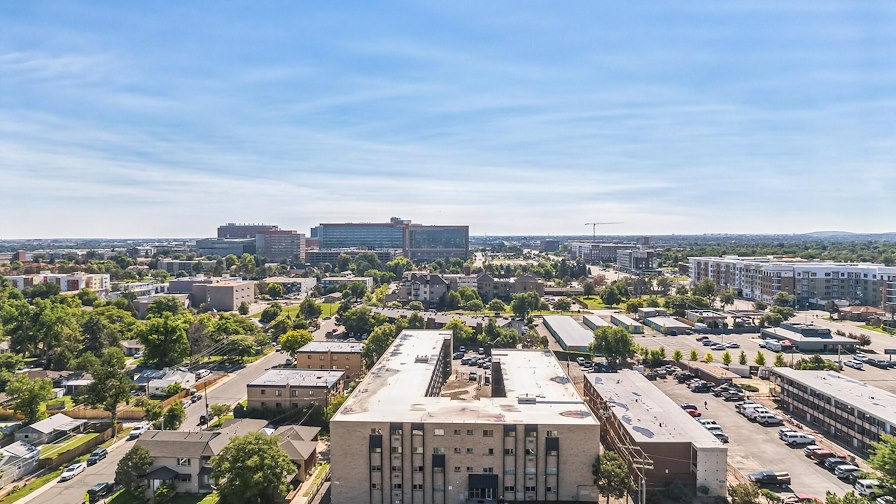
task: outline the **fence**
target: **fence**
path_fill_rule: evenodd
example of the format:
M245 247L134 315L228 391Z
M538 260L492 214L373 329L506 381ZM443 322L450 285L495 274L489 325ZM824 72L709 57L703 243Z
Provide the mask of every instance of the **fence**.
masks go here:
M92 451L94 447L110 439L113 434L112 428L108 428L97 436L84 443L51 458L42 458L39 465L41 469L46 468L58 468L76 458ZM121 427L119 424L119 431Z
M91 408L87 406L82 405L60 412L72 418L79 419L90 420L111 419L112 415L107 411L101 409ZM117 411L117 416L118 420L139 420L143 419L145 413L143 408L132 406L120 406Z

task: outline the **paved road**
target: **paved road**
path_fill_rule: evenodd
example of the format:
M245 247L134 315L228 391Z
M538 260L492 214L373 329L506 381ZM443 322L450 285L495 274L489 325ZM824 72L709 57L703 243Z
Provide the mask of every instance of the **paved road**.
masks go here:
M238 371L219 385L213 387L208 394L208 404L221 403L232 405L241 401L246 398L246 385L260 376L267 370L276 365L282 365L288 356L283 353L273 352ZM187 416L180 430L188 430L193 431L200 430L199 417L205 413L205 399L204 399L186 408Z
M46 504L59 504L82 503L88 489L98 482L114 481L116 468L119 461L135 442L124 439L117 442L110 447L108 456L102 461L88 468L82 473L71 480L64 482L53 481L17 502L21 503Z
M778 427L765 427L751 422L735 411L733 403L727 403L711 394L698 394L691 392L684 386L673 380L656 380L656 384L661 390L678 403L688 402L701 405L705 400L710 408L703 410L703 418L710 418L716 420L730 437L728 460L731 464L745 474L762 470L788 471L792 478L791 491L806 493L823 498L827 490L842 494L850 490L851 486L837 479L833 474L804 456L801 448L790 448L777 438Z

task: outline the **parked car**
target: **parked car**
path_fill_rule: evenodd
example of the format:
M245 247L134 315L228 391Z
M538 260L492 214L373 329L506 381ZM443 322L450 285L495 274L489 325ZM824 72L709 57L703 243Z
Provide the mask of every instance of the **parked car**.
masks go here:
M478 378L478 373L475 371L470 371L468 376L468 380L471 381L476 381Z
M807 457L811 458L811 454L816 451L822 450L824 449L820 446L815 444L811 444L803 448L804 455ZM779 436L780 438L780 434L779 432Z
M720 351L726 350L726 345L722 344L713 344L710 348L711 350Z
M744 395L743 391L737 390L735 391L728 391L722 394L722 398L726 401L730 402L733 401L741 401L744 399Z
M790 474L786 472L766 471L761 471L749 474L748 479L752 482L761 485L773 485L782 487L790 484L791 480Z
M211 371L207 369L201 369L195 372L195 374L197 379L202 379L210 375ZM275 345L275 349L278 346L280 345ZM279 347L277 350L279 351Z
M740 345L738 343L734 342L730 342L725 344L725 347L729 349L735 349L740 348Z
M759 424L767 426L781 425L783 422L782 418L775 415L771 413L764 413L757 416L756 420Z
M101 498L111 494L115 487L114 482L101 482L94 485L89 489L87 491L90 503L99 502Z
M806 434L799 432L788 432L790 433L785 433L783 439L786 444L793 446L800 445L813 444L815 441L815 437L811 435Z
M683 403L679 405L681 406L680 407L685 410L689 410L693 409L694 410L698 409L696 405L689 403Z
M878 480L870 479L861 479L856 481L854 488L859 495L874 498L880 494L881 490Z
M844 465L850 465L849 461L843 458L837 457L831 457L826 459L825 459L823 463L826 468L833 471L838 467Z
M87 467L87 463L83 462L71 464L64 470L59 479L60 482L68 481L84 471Z
M845 464L836 467L834 472L837 477L842 480L848 479L850 475L861 472L861 468L851 464Z
M454 360L461 359L464 357L464 353L462 352L455 352L452 357Z
M705 339L700 343L705 346L711 346L716 344L715 342L709 339Z
M94 465L105 458L108 454L107 448L98 448L92 452L90 456L87 458L86 462L88 466Z
M861 370L863 369L863 362L858 360L848 360L844 362L845 367L846 366L854 369Z
M871 365L882 369L886 369L890 367L889 362L883 359L876 359L869 358L865 362Z
M182 407L185 409L194 403L192 401L188 399L185 399L181 401Z
M697 419L697 422L704 426L704 427L708 427L714 425L719 425L715 420L711 419L704 419L700 418L702 419Z
M784 440L786 434L789 433L796 433L800 431L785 427L783 427L778 430L778 435L779 439ZM818 446L813 444L812 446Z
M145 423L141 423L133 427L128 436L128 439L133 440L139 438L142 433L148 430L149 425Z
M194 403L200 401L203 397L203 395L202 394L197 392L192 395L190 399L192 403Z
M771 414L771 411L764 407L760 406L760 407L748 409L745 414L746 418L752 421L757 421L759 415L766 414Z
M729 443L729 439L728 435L721 430L710 430L710 431L720 442L725 443Z
M709 383L698 383L694 384L689 387L692 392L699 393L705 393L710 391L711 387Z
M701 412L695 409L689 409L685 410L689 415L695 418L698 418L702 416Z

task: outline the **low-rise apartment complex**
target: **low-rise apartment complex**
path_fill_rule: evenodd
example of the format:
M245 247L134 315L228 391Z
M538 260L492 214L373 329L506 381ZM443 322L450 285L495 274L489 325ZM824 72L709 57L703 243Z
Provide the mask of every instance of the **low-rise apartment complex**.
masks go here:
M76 292L86 288L98 292L105 292L110 290L111 283L109 274L95 274L77 273L61 274L46 272L42 272L38 274L3 276L12 283L15 288L21 291L27 288L33 287L41 283L48 283L57 285L60 292Z
M362 343L358 342L326 341L312 341L300 348L295 357L295 364L298 369L315 370L340 370L344 372L347 379L353 379L359 377L363 371L361 353Z
M867 263L843 263L775 257L749 257L726 256L722 257L689 257L690 280L692 286L703 279L709 279L722 289L732 289L741 297L770 303L779 291L795 295L797 307L822 306L830 300L852 305L864 305L884 308L896 306L896 267Z
M590 467L598 453L599 425L549 350L493 350L490 385L472 398L442 395L442 387L452 375L451 331L406 330L402 332L330 422L333 502L444 504L462 502L531 501L546 502L597 501Z
M343 382L344 372L340 370L275 369L268 371L247 385L247 409L279 409L300 408L315 403L324 407L337 395L342 393L344 389Z
M622 370L615 374L587 374L584 384L585 399L595 414L604 419L601 431L604 447L631 455L627 461L631 465L643 464L647 488L661 488L676 480L693 491L702 486L708 487L709 495L722 496L727 495L727 448L674 402L640 373L630 370Z
M846 377L839 373L828 371L796 370L784 367L772 369L770 375L775 386L773 392L781 399L780 407L792 416L824 433L826 437L862 455L867 455L873 442L879 441L882 435L896 435L896 395L863 382Z

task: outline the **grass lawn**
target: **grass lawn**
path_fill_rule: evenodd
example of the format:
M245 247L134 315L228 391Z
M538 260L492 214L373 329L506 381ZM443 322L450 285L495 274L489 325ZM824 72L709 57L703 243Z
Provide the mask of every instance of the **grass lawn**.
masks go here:
M46 409L49 411L56 411L68 409L72 408L74 406L74 402L71 396L64 396L60 398L56 398L51 400L46 403Z
M98 433L92 433L88 434L78 434L63 443L57 444L46 444L40 446L40 458L51 458L68 450L84 444L99 435Z
M306 498L310 492L317 484L318 480L324 477L330 465L325 463L319 466L315 471L312 482L308 488L303 494Z
M206 494L180 494L175 496L171 502L174 504L215 504L219 501L216 493ZM108 504L132 504L140 501L134 498L131 494L122 490L113 496L108 502Z
M578 299L582 301L586 304L589 309L595 309L612 308L612 306L608 306L604 305L604 304L599 296L580 296Z
M13 491L2 499L0 499L0 504L9 504L17 501L25 497L46 484L59 477L63 471L64 468L60 468L33 480L26 485Z
M211 428L216 428L221 427L224 422L226 421L234 418L234 415L231 413L228 414L216 419L208 426Z
M859 328L873 331L878 332L884 334L893 335L893 333L889 333L881 327L877 327L868 325L867 324L863 324L858 326Z
M337 312L340 303L318 303L322 311L321 317L331 316L335 316ZM282 306L281 314L285 313L292 317L293 317L299 312L300 306L298 305L291 305L289 306ZM260 318L262 312L259 312L248 316L251 318Z

